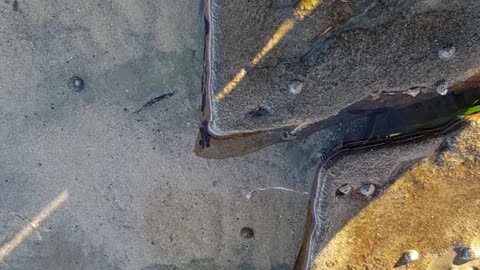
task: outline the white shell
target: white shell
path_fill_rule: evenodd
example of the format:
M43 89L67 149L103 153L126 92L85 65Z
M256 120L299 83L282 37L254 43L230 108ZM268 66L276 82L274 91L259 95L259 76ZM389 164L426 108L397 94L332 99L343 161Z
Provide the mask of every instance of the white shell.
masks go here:
M353 189L351 185L346 184L346 185L341 186L338 190L340 192L345 195L347 195L351 193L352 189Z
M302 91L304 86L302 82L298 81L293 81L289 84L288 89L288 91L293 94L300 94Z
M441 82L437 87L436 89L437 93L443 96L447 95L448 91L448 83L446 82Z
M447 47L441 48L438 52L438 56L439 54L440 59L445 60L449 60L453 58L455 56L456 52L456 48L453 46L451 47Z
M412 262L418 259L419 259L419 253L415 250L409 250L404 253L403 258L404 258L406 262Z
M364 196L366 197L370 197L373 196L376 190L376 187L372 184L368 184L361 186L359 189L359 193Z

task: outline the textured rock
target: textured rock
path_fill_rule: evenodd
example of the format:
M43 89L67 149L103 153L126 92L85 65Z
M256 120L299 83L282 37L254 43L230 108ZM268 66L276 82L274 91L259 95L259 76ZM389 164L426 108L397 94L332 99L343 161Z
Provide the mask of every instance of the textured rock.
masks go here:
M472 76L471 71L477 68L479 49L476 45L479 41L480 3L474 0L450 1L418 0L396 1L300 1L278 0L246 1L212 1L214 5L211 26L211 46L212 52L209 85L210 100L212 107L210 128L213 133L222 135L292 126L319 121L332 115L349 105L368 96L375 96L384 91L406 91L412 88L421 87L435 89L440 81L450 83ZM271 115L254 119L245 117L245 113L261 105L271 107ZM287 90L291 81L302 81L303 85L301 94L293 95ZM298 11L302 4L320 4L306 16L299 16ZM439 55L439 50L455 46L455 55L447 60Z
M461 261L465 254L470 254L479 247L479 212L477 194L480 190L480 140L480 122L473 122L460 132L456 132L445 137L426 140L398 146L385 147L340 155L325 166L321 174L321 184L319 190L322 200L317 202L321 224L316 232L312 269L390 269L401 260L403 254L409 250L417 250L421 257L409 264L414 269L450 269L456 264L461 264L464 269L480 265L478 261ZM380 190L371 201L358 197L354 191L351 195L339 196L335 195L338 188L345 184L358 188L363 183L374 183ZM471 247L472 252L461 251Z

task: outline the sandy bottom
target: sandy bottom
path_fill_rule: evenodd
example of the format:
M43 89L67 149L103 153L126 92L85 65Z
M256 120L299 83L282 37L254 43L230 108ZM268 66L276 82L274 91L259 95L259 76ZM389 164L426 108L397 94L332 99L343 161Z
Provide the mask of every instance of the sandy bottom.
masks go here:
M203 48L203 30L198 1L163 0L159 1L37 1L7 0L0 3L0 200L0 269L291 269L302 237L307 198L302 192L308 191L311 177L306 177L313 166L302 148L293 148L287 145L272 147L247 157L219 161L207 160L195 156L193 149L198 128ZM78 75L84 82L84 88L76 93L69 86L69 78ZM245 226L254 230L253 238L242 238L240 231ZM254 188L283 187L287 189L260 189L251 193Z

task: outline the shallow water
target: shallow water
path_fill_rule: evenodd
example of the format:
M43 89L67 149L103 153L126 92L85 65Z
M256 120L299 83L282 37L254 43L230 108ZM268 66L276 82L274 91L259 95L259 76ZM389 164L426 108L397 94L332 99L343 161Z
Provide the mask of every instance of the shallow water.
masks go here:
M341 111L337 115L317 123L313 123L302 128L289 128L228 136L216 136L207 129L208 123L206 119L202 126L196 148L199 155L204 157L220 159L244 155L276 143L290 142L294 143L305 139L322 130L335 134L325 147L325 151L333 152L343 149L348 149L368 146L374 144L402 141L438 133L449 129L461 122L464 116L478 112L477 104L480 98L480 90L471 84L463 82L457 86L452 86L450 91L445 97L438 94L432 89L423 91L414 97L407 94L398 92L381 94L378 98L369 98L354 104ZM476 77L471 79L476 82Z
M245 155L276 143L289 143L294 144L307 140L318 139L318 134L331 134L324 141L322 149L314 149L322 152L318 169L322 168L323 164L339 152L389 143L397 143L448 132L462 124L466 116L473 115L480 111L480 76L476 75L465 81L457 83L448 87L448 93L444 95L439 94L435 88L427 88L407 89L403 92L382 93L377 97L370 97L353 104L342 110L336 115L318 122L311 123L279 129L224 136L220 136L210 130L212 94L209 85L213 71L209 64L212 56L213 45L209 37L211 25L211 3L207 0L205 7L206 41L202 112L202 123L195 148L197 155L208 158L221 159ZM308 269L310 262L312 236L316 229L316 215L314 207L318 194L316 180L312 187L310 207L303 246L297 262L296 269ZM269 117L268 113L262 113L254 116L261 117Z
M475 75L466 81L452 85L446 95L439 95L435 89L421 89L413 96L408 92L383 93L378 97L365 99L342 110L338 114L323 121L302 127L297 127L228 136L218 136L210 134L205 120L202 126L196 150L198 155L210 158L226 158L248 154L273 144L286 142L293 144L307 140L318 139L318 134L331 134L324 141L321 155L318 170L330 159L339 152L390 143L398 143L447 132L460 126L469 115L473 115L480 111L480 97L479 76ZM302 251L298 259L296 269L308 269L310 262L310 248L316 228L315 206L317 199L317 184L314 180L311 195L310 211Z
M317 171L320 171L325 163L337 154L343 151L369 147L381 144L404 142L427 136L431 136L447 132L461 125L467 116L475 114L479 111L480 89L477 85L478 78L474 76L468 81L452 86L449 94L443 96L427 91L414 97L401 97L397 94L385 94L375 100L364 100L342 111L335 117L326 122L327 128L335 132L334 138L325 150ZM313 255L311 249L317 229L317 211L314 206L318 204L319 195L318 184L314 179L311 195L310 211L308 215L304 243L298 259L296 269L309 269ZM315 127L308 131L305 136L313 134L319 127Z

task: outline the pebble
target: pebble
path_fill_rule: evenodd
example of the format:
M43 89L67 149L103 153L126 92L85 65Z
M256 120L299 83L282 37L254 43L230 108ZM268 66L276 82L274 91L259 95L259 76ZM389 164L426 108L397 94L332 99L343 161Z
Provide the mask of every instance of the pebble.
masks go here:
M85 85L84 80L81 78L77 76L74 76L70 78L68 82L69 88L73 90L74 92L78 92L84 89Z

